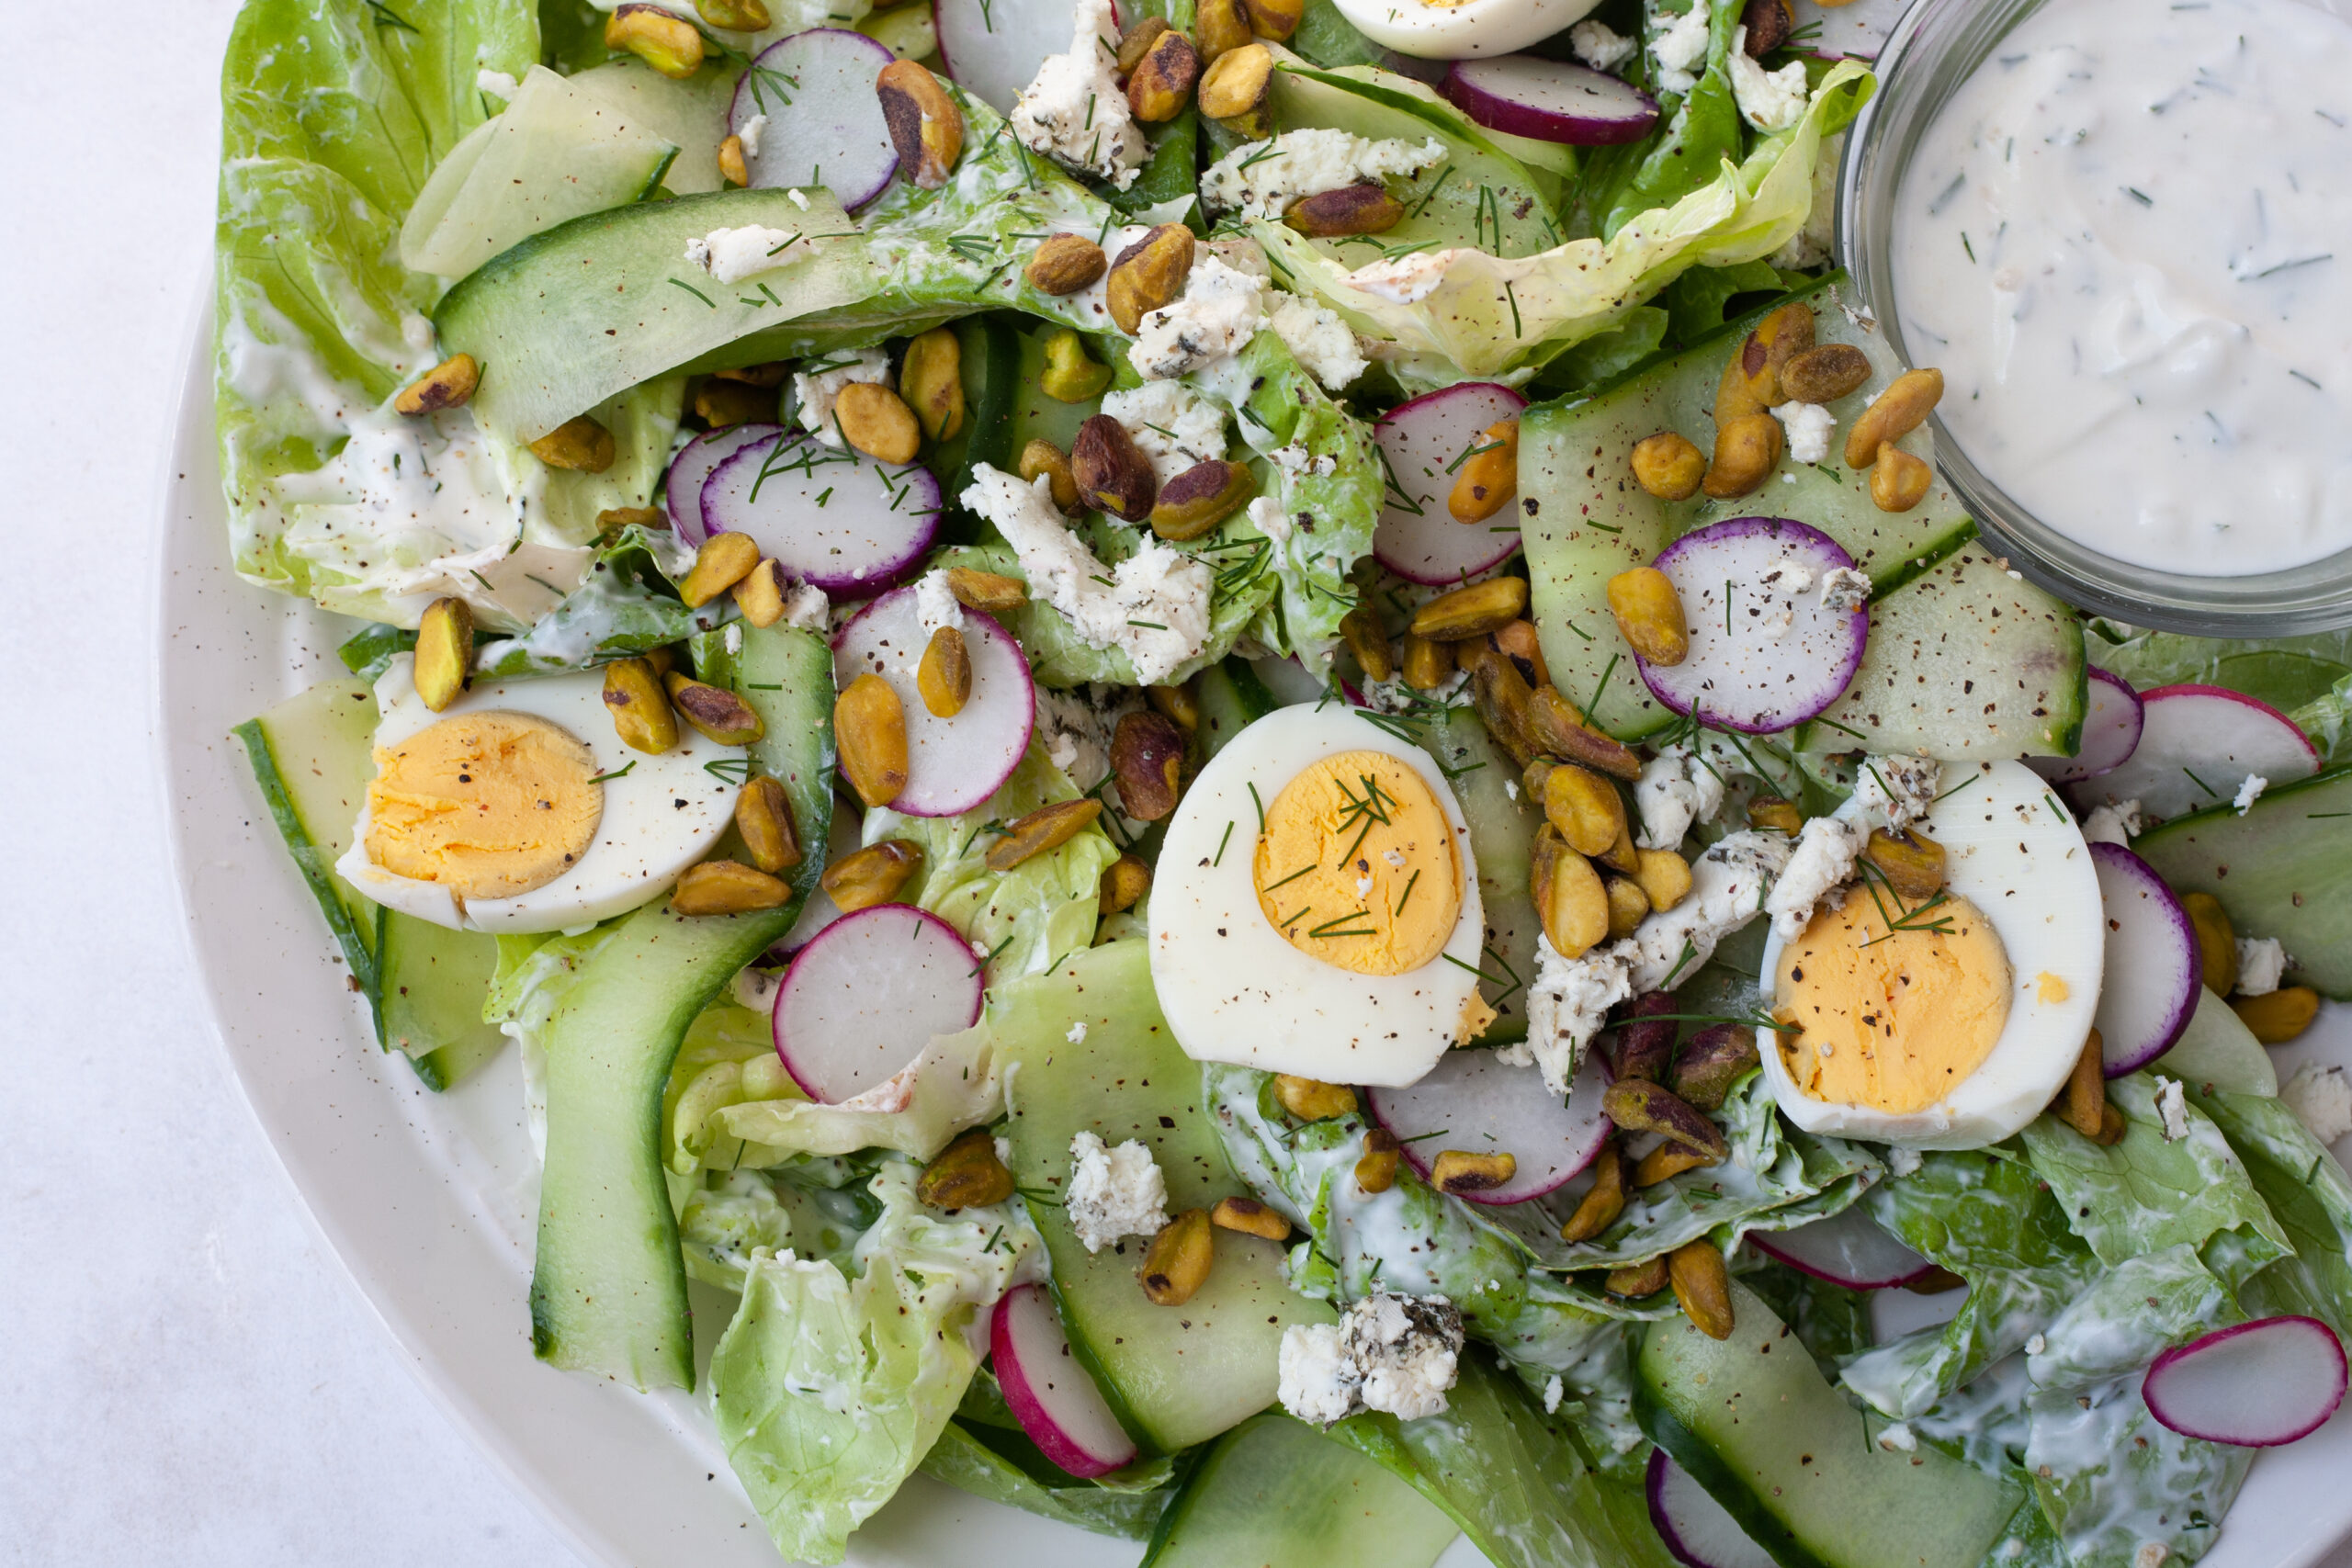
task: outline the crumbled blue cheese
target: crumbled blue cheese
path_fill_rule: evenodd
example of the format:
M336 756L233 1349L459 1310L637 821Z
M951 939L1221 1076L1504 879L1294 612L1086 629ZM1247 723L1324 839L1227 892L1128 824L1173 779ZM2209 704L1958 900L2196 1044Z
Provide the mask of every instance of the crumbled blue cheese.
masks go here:
M2342 1068L2308 1061L2301 1065L2279 1089L2279 1099L2320 1144L2332 1145L2352 1132L2352 1084Z
M1129 1235L1153 1235L1167 1224L1165 1179L1148 1146L1132 1138L1112 1148L1092 1132L1081 1132L1073 1138L1071 1172L1065 1198L1065 1211L1080 1240L1093 1253Z
M2287 957L2281 942L2276 939L2236 938L2235 943L2239 963L2235 990L2237 995L2249 997L2271 994L2279 988L2287 964Z
M512 73L488 68L478 69L476 76L476 86L478 91L503 101L510 101L515 97L519 90L519 83Z
M1284 131L1269 140L1241 145L1212 165L1202 176L1200 191L1212 213L1277 220L1297 199L1392 175L1410 175L1448 158L1444 143L1434 139L1419 144L1398 139L1374 141L1335 129L1313 128Z
M2092 843L2108 843L2125 848L2143 829L2141 803L2137 798L2120 802L2111 802L2094 807L2082 830L2086 840Z
M735 132L741 144L743 155L747 160L758 158L762 138L767 124L767 115L756 113Z
M1747 28L1736 28L1729 60L1735 100L1743 117L1758 130L1770 134L1791 128L1802 118L1809 104L1810 92L1803 62L1794 62L1770 73L1746 51Z
M1157 379L1134 389L1111 391L1102 398L1101 412L1119 422L1151 462L1159 483L1163 485L1196 464L1222 457L1226 450L1226 415L1221 406L1177 381Z
M1354 333L1329 307L1285 293L1277 293L1267 321L1304 367L1328 390L1340 391L1363 374L1368 365Z
M829 630L831 608L825 591L811 584L802 583L794 586L787 594L782 619L784 624L794 628L823 634Z
M2167 1143L2188 1137L2189 1127L2187 1120L2184 1086L2181 1081L2158 1075L2155 1078L2155 1107L2160 1120L2163 1136Z
M1849 615L1865 607L1870 600L1872 585L1868 574L1855 568L1833 567L1822 576L1819 590L1819 603L1824 609L1832 613Z
M1076 0L1072 46L1068 52L1047 56L1031 85L1020 93L1008 120L1014 137L1025 146L1079 170L1096 175L1122 191L1131 186L1150 150L1136 121L1114 70L1119 34L1109 0Z
M1170 304L1147 312L1140 321L1136 340L1127 352L1131 363L1147 379L1166 379L1188 374L1239 351L1268 322L1260 281L1222 263L1214 254L1198 258L1188 276L1183 294Z
M1789 458L1800 464L1819 464L1827 458L1836 422L1830 412L1821 405L1792 400L1777 406L1770 411L1783 426Z
M1705 64L1710 44L1711 6L1707 0L1691 0L1689 8L1666 24L1650 41L1650 51L1657 70L1654 84L1660 91L1677 95L1687 94L1697 85L1697 71Z
M1792 558L1782 558L1758 573L1740 600L1740 606L1750 621L1749 628L1776 642L1792 627L1799 599L1814 587L1815 578L1811 568Z
M798 232L755 225L717 229L686 242L684 255L688 262L703 269L720 284L733 285L741 279L787 264L791 258L785 254L804 237Z
M1886 753L1865 759L1849 798L1831 816L1806 820L1786 866L1770 891L1766 903L1777 933L1786 941L1800 935L1820 901L1849 878L1871 829L1882 826L1897 833L1928 815L1940 784L1940 764L1933 759Z
M1109 570L1070 532L1051 498L1049 479L1042 474L1032 486L987 464L979 464L960 501L996 527L1015 550L1031 591L1068 619L1080 637L1092 648L1123 651L1132 664L1138 685L1159 684L1201 651L1208 637L1212 576L1208 567L1147 536L1134 554Z
M1594 70L1611 73L1634 57L1640 47L1635 39L1621 35L1602 22L1589 18L1577 24L1569 30L1569 45L1577 61Z
M1361 1376L1347 1354L1340 1328L1333 1324L1290 1325L1283 1332L1278 1353L1278 1400L1297 1419L1328 1427L1353 1414Z
M1634 788L1636 806L1643 826L1637 847L1655 850L1677 850L1693 823L1711 820L1721 807L1725 788L1720 774L1695 756L1688 745L1668 746L1645 765Z
M1482 254L1470 249L1448 248L1432 251L1419 251L1371 262L1348 274L1347 283L1390 302L1402 305L1417 304L1430 297L1442 282L1457 258Z
M808 362L793 376L797 422L824 444L841 449L844 443L833 419L833 404L842 388L854 383L886 384L889 378L889 357L884 350L872 348L839 353Z
M964 626L963 608L949 584L948 572L943 569L935 569L924 574L916 583L916 606L919 621L928 637L947 627L961 631Z
M2267 788L2267 781L2265 777L2249 773L2245 778L2231 804L2241 817L2248 812Z
M1446 1393L1456 1382L1464 1334L1460 1312L1442 1296L1399 1296L1376 1286L1372 1294L1350 1305L1338 1325L1299 1325L1286 1328L1278 1356L1278 1396L1284 1408L1299 1419L1327 1427L1361 1410L1385 1412L1409 1420L1440 1414L1447 1408Z
M1888 829L1898 833L1927 816L1938 795L1940 781L1940 764L1936 759L1892 753L1868 757L1858 776L1851 799L1859 812L1882 816Z

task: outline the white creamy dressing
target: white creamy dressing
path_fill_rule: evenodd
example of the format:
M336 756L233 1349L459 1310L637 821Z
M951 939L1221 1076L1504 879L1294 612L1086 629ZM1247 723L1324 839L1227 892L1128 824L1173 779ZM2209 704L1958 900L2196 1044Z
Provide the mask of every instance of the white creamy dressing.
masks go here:
M2137 0L2052 0L2007 36L1928 127L1904 180L1893 236L1899 310L1915 363L1940 367L1947 383L1939 412L1958 444L1994 482L2045 524L2085 546L2142 568L2226 577L2293 568L2352 545L2352 23L2303 0L2210 0L2162 6Z

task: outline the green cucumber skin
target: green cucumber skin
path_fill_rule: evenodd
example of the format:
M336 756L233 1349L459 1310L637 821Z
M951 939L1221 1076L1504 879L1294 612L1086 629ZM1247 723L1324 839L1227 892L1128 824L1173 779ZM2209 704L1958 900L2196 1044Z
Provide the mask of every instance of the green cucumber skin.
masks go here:
M2227 802L2166 821L2134 841L2132 848L2177 892L2205 891L2219 899L2240 932L2281 940L2296 961L2289 977L2338 1000L2352 1000L2352 765L2340 765L2305 779L2272 787L2243 817Z
M296 810L261 720L254 718L238 726L231 732L244 745L256 783L287 851L318 904L354 977L372 1001L378 989L375 958L361 927L341 894L328 861L310 837Z
M1658 1401L1645 1383L1635 1384L1634 1416L1646 1435L1727 1510L1753 1541L1784 1568L1837 1568L1810 1551L1781 1522L1767 1512L1712 1448L1695 1435Z
M1242 659L1230 657L1201 673L1196 683L1202 717L1198 734L1204 759L1212 757L1243 729L1278 706L1256 671Z
M451 930L388 909L379 911L379 987L376 1010L378 1032L387 1049L402 1052L416 1065L421 1077L436 1091L450 1088L496 1054L505 1043L502 1031L481 1019L481 1005L497 966L496 939L488 933Z

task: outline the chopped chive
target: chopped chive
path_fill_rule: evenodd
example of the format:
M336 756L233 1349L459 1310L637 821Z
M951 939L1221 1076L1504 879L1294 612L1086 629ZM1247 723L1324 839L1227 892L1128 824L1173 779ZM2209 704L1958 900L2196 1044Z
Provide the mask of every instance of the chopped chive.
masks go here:
M1213 867L1221 865L1222 855L1226 851L1235 824L1233 820L1229 819L1221 837L1216 853L1211 863Z
M1263 835L1265 825L1262 804L1255 788L1254 780L1246 784L1257 811L1259 832Z
M601 772L591 777L590 783L600 783L623 777L632 771L636 764L636 761L632 760L618 771Z
M1421 871L1418 867L1408 881L1393 912L1394 915L1400 916L1417 885Z
M716 303L710 298L690 285L673 277L666 280L696 298L711 309L716 310Z
M1319 868L1317 863L1310 863L1272 884L1266 885L1259 890L1262 893L1273 891L1277 888L1313 872Z

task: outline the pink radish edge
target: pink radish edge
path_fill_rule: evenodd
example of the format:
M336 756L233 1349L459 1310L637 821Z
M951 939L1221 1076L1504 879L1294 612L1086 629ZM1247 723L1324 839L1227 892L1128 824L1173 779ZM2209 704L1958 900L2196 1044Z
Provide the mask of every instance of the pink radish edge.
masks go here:
M2108 842L2088 845L2098 881L2107 926L2104 976L2094 1024L2101 1036L2103 1070L2109 1078L2123 1076L2158 1058L2181 1038L2195 1012L2201 983L2199 949L2192 923L2179 899L2145 862L2127 849Z
M1673 581L1690 619L1689 654L1679 665L1658 666L1634 655L1640 677L1662 704L1679 715L1700 711L1713 723L1749 733L1776 733L1825 712L1847 691L1861 663L1870 625L1866 607L1840 614L1822 605L1817 583L1832 568L1853 569L1853 558L1827 535L1792 519L1749 515L1718 522L1685 534L1657 555L1651 564ZM1756 614L1755 574L1784 560L1793 560L1812 572L1815 584L1792 597L1789 625L1776 636L1767 631L1768 618ZM1799 671L1810 671L1806 684L1793 688Z
M1521 53L1481 59L1458 60L1447 70L1441 90L1463 112L1480 126L1510 134L1569 145L1615 145L1640 140L1657 121L1661 110L1655 97L1623 80L1576 63Z
M708 537L702 507L702 487L719 464L747 445L783 434L785 427L778 423L750 422L707 431L691 441L672 458L665 474L665 507L680 541L697 547Z
M1645 1494L1652 1524L1673 1557L1686 1568L1776 1568L1775 1560L1745 1533L1735 1518L1688 1472L1679 1467L1661 1447L1652 1451L1645 1475Z
M1518 1165L1511 1181L1488 1191L1459 1194L1467 1201L1498 1206L1525 1201L1564 1187L1592 1164L1610 1135L1611 1124L1600 1107L1609 1078L1598 1052L1589 1052L1563 1101L1543 1094L1525 1069L1498 1064L1491 1050L1450 1051L1430 1072L1410 1086L1366 1090L1372 1116L1401 1142L1405 1159L1426 1181L1437 1155L1448 1147L1510 1152ZM1428 1134L1476 1128L1449 1143Z
M964 938L946 920L910 904L882 904L847 914L823 929L796 953L775 994L771 1019L772 1041L787 1075L813 1100L825 1104L842 1104L884 1089L926 1048L934 1036L968 1029L980 1016L984 987L982 966Z
M2028 765L2053 784L2070 784L2101 776L2128 761L2137 747L2144 726L2144 711L2140 694L2122 678L2094 666L2086 671L2087 701L2079 751L2071 758L2027 758Z
M1390 482L1374 539L1374 558L1396 575L1422 586L1452 586L1507 560L1521 544L1516 502L1487 522L1463 525L1453 517L1446 504L1457 475L1447 472L1493 423L1517 415L1526 405L1525 398L1511 389L1490 383L1464 382L1424 394L1392 409L1374 424L1374 433Z
M2140 692L2143 718L2142 733L2131 757L2098 779L2069 787L2077 806L2087 807L2104 799L2139 799L2146 812L2167 818L2230 801L2245 774L2258 774L2273 785L2314 774L2322 765L2319 754L2301 728L2277 707L2231 689L2198 683L2178 683Z
M1008 1405L1026 1435L1054 1465L1085 1480L1111 1473L1134 1461L1139 1451L1069 1345L1066 1332L1046 1287L1033 1283L1016 1287L998 1302L990 1321L991 1363Z
M1928 1275L1936 1266L1883 1226L1857 1203L1828 1217L1781 1232L1749 1231L1746 1239L1770 1258L1812 1277L1851 1289L1871 1290L1902 1286Z
M842 627L833 639L837 684L843 691L860 674L873 672L886 680L899 697L908 734L909 782L890 806L911 816L945 817L974 809L990 798L1018 767L1028 750L1035 721L1035 692L1031 669L1016 639L990 616L967 608L961 613L973 684L965 705L952 718L933 715L919 694L916 676L928 639L916 612L917 589L911 584L880 594Z
M2168 1428L2190 1438L2241 1447L2277 1447L2299 1440L2324 1426L2341 1404L2346 1387L2346 1358L2335 1333L2324 1323L2308 1316L2282 1314L2219 1329L2158 1355L2143 1379L2142 1394L2153 1416Z

